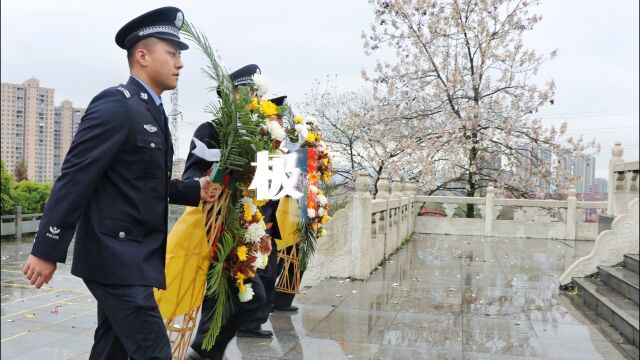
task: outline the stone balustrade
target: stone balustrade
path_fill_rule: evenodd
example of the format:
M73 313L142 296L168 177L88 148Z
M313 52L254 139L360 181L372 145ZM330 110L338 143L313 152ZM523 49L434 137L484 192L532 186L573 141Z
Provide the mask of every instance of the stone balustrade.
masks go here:
M592 216L589 223L585 215L588 210L601 211L607 207L607 202L597 202L577 201L575 188L571 187L566 200L543 200L509 199L496 197L496 190L490 186L487 190L487 196L483 198L477 197L419 196L414 200L423 206L430 203L441 204L444 209L446 216L420 216L416 218L415 232L423 233L486 236L494 236L559 239L582 240L595 240L598 230L598 224ZM478 207L481 216L476 218L454 217L456 208L466 204L473 204Z
M334 277L361 279L366 279L375 268L388 256L399 248L413 233L418 209L415 199L416 185L397 181L389 182L388 178L381 178L378 184L378 191L375 200L370 193L371 183L367 172L358 172L351 201L346 207L335 212L325 227L327 234L319 239L316 250L302 279L302 285L312 285L325 278Z

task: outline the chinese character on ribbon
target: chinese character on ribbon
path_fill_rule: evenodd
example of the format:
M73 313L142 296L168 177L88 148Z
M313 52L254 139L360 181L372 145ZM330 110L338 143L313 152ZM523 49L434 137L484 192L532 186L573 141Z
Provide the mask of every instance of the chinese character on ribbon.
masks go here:
M257 200L264 200L268 199L277 200L287 195L295 199L300 198L303 194L296 189L296 185L300 171L297 167L297 156L295 152L287 155L273 155L270 160L268 151L261 151L257 153L257 161L251 165L256 166L256 171L253 179L249 187L252 191L255 188Z

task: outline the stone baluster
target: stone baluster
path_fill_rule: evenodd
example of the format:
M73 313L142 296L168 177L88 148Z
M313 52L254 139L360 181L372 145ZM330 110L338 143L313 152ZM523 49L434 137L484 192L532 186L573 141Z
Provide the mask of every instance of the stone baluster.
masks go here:
M495 217L494 199L495 197L495 189L492 185L487 188L487 192L485 200L485 207L483 216L484 220L484 236L493 236L493 224Z
M575 185L570 185L568 192L567 203L566 238L570 240L575 240L576 236L576 231L577 213L576 209L577 203Z
M608 199L607 214L612 216L616 216L617 207L616 202L615 196L616 190L616 179L617 175L614 170L615 165L623 161L624 150L620 141L615 141L614 146L611 151L612 157L609 163L609 171L608 194ZM621 205L626 208L627 204Z
M378 182L377 186L377 190L378 190L375 197L377 199L388 199L389 197L389 190L390 188L389 179L387 175L381 175Z
M351 246L352 260L352 276L357 279L366 279L371 269L370 264L371 232L371 227L372 197L370 193L371 182L367 171L362 170L358 171L355 183L355 191L353 195L351 219L352 242Z
M385 251L385 255L389 254L398 247L400 243L403 236L402 211L402 184L398 178L394 178L391 184L391 193L389 197L390 202L389 207L391 207L391 200L398 204L397 207L393 206L395 208L388 210L394 212L393 223L389 225L395 227L390 231L394 231L393 241L387 244L388 247Z
M628 194L627 187L627 171L615 171L615 183L613 196L614 200L614 208L615 210L614 215L617 216L627 213Z

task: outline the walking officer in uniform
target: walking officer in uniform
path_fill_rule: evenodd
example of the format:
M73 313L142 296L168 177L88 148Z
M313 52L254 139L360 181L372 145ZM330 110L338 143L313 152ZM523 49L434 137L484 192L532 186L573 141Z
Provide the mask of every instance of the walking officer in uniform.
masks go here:
M98 322L90 359L171 359L170 343L153 294L153 287L165 289L165 265L168 209L168 202L196 207L201 200L212 201L208 194L211 184L207 177L197 180L170 180L173 152L171 137L160 96L163 91L176 88L182 64L179 52L189 47L178 38L184 19L182 11L174 7L163 7L141 15L122 27L115 37L117 45L126 51L131 75L127 83L106 89L93 98L87 109L63 163L60 176L54 185L29 257L23 270L28 280L38 288L51 279L58 262L65 263L69 244L75 234L72 273L82 279L97 301Z
M232 303L233 312L221 329L212 348L209 351L202 349L204 338L210 327L215 305L217 299L205 295L201 308L201 314L197 330L187 355L186 360L222 360L228 343L235 337L238 329L249 317L266 303L266 296L265 289L259 276L250 279L254 293L253 298L247 302L240 302L236 292L232 298ZM197 179L203 176L212 166L216 160L205 155L220 148L220 136L209 120L198 126L193 135L182 178L184 180ZM236 90L243 85L249 88L251 94L255 85L253 76L262 72L256 64L249 64L229 74Z
M250 317L242 325L238 331L238 337L245 337L268 338L273 336L272 331L262 329L262 325L267 321L272 309L275 292L276 279L279 273L278 269L277 256L276 239L281 239L280 232L276 217L276 211L279 204L279 200L269 200L267 203L260 207L260 211L263 215L264 221L267 225L267 234L271 236L272 240L272 249L269 256L267 268L262 269L258 269L256 277L259 277L263 284L266 294L266 300L256 311L252 312ZM285 103L287 96L282 96L275 98L269 100L279 107ZM282 127L284 113L273 115L273 120L278 121Z

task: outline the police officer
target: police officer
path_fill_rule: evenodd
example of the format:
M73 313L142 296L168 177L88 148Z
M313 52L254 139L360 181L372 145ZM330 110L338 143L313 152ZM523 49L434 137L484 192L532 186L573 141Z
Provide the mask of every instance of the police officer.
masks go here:
M211 350L202 350L203 339L210 327L216 299L205 295L201 308L202 312L195 337L187 354L187 360L222 360L228 344L236 335L239 326L259 308L266 302L266 293L260 277L257 276L249 280L255 295L249 302L240 302L237 293L237 289L233 288L236 293L232 296L233 306L233 313L222 327ZM194 133L189 152L185 165L185 169L182 177L185 181L202 177L212 166L216 160L205 155L213 150L220 148L220 138L212 123L208 121L199 126ZM248 87L251 94L254 85L253 75L260 73L260 68L256 65L252 64L243 67L230 74L235 89L244 86ZM200 149L202 152L196 151L197 146L206 146L208 149Z
M200 200L213 200L207 196L211 180L170 180L173 152L171 137L160 96L164 90L175 89L182 66L180 51L189 47L178 38L184 19L182 11L174 7L164 7L151 11L132 20L119 30L115 39L118 46L126 50L131 76L126 84L106 89L93 98L87 109L63 163L60 176L54 185L29 257L23 270L28 280L38 288L51 279L57 262L65 263L69 244L75 234L76 239L71 273L82 279L97 301L98 322L90 359L171 359L171 349L165 327L153 295L153 287L165 289L165 261L168 209L168 202L196 207Z
M257 273L263 284L266 292L266 301L256 311L252 312L252 316L246 321L238 331L238 337L245 337L268 338L273 336L272 331L262 329L261 327L268 319L270 313L272 312L274 300L276 293L275 287L277 277L281 270L282 266L279 267L277 260L278 253L276 245L276 239L282 239L280 232L276 216L276 211L279 205L279 200L269 200L266 204L261 207L260 212L264 215L264 220L268 227L267 232L272 238L272 249L269 258L267 267L264 269L259 269ZM287 98L285 95L269 100L278 106L282 106ZM275 114L275 121L279 121L282 126L283 114Z

